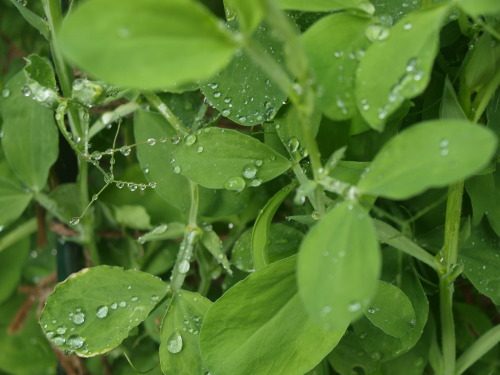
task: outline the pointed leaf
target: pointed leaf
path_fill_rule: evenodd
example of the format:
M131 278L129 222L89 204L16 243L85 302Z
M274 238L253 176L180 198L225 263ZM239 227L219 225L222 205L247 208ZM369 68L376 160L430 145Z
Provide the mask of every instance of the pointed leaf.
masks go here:
M399 108L405 99L413 98L423 92L430 79L430 73L438 49L439 33L443 20L449 11L449 4L428 8L420 11L411 13L402 19L390 29L382 25L371 25L366 30L367 37L375 41L367 50L365 55L360 62L356 82L356 95L358 107L364 118L374 129L383 130L388 117ZM391 56L389 64L387 56Z
M32 194L24 189L13 174L5 161L0 161L0 226L2 229L8 224L18 218L24 211L31 200Z
M361 316L375 294L381 265L381 254L373 225L367 212L356 203L344 202L331 210L321 218L319 222L311 229L305 237L300 248L298 266L298 284L300 296L311 317L324 326L333 329L339 328Z
M295 274L296 256L269 265L254 273L230 289L218 300L214 303L207 313L201 331L201 353L208 370L217 375L260 375L275 374L302 375L319 363L337 343L346 330L347 324L332 332L323 330L310 320L297 293Z
M230 190L241 191L247 186L257 186L280 175L292 166L290 162L264 144L252 137L233 130L216 128L208 128L193 134L189 135L176 151L174 155L175 161L172 165L173 171L178 172L201 185L210 188L219 189L224 188Z
M158 278L143 272L132 270L124 270L118 267L100 266L85 269L69 277L63 282L58 284L52 294L48 297L40 318L40 323L47 337L59 348L73 352L82 357L89 357L107 352L118 346L128 335L130 330L138 325L145 319L167 292L167 284Z
M140 88L155 89L191 82L209 77L223 67L239 45L232 36L209 11L196 1L190 0L171 0L167 1L147 0L90 0L82 4L65 18L59 34L58 40L65 55L93 76L113 84Z
M496 150L497 140L493 132L481 126L476 126L469 122L457 120L435 120L421 123L413 126L395 136L387 142L376 156L368 171L358 185L359 191L363 194L370 194L395 199L404 199L420 193L431 187L442 187L468 177L487 165Z
M165 375L189 374L192 375L205 375L207 371L204 368L200 353L199 340L199 335L205 314L212 304L211 301L197 293L182 290L174 296L164 316L161 329L160 359L161 369Z
M370 14L374 13L374 8L368 1L362 0L311 0L307 1L299 0L278 0L278 4L284 9L300 10L307 11L330 11L346 9L357 9L362 10Z

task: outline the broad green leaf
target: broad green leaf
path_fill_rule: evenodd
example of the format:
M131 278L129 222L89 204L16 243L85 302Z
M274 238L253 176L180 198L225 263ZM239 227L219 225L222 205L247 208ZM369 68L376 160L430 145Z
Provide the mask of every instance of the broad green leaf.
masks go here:
M415 11L419 9L421 5L421 1L419 0L404 1L398 0L372 0L371 2L375 8L375 15L379 17L380 21L389 26L395 23L408 14Z
M40 190L45 186L50 168L57 158L58 152L58 133L52 111L43 107L34 100L23 95L22 88L26 82L23 71L11 78L7 85L10 95L2 101L1 113L3 118L3 129L2 146L5 157L15 175L27 186L36 192Z
M224 0L225 11L227 20L230 21L236 17L237 17L240 30L246 33L250 33L257 28L261 21L264 17L266 12L266 4L267 0L255 0L250 2L246 0Z
M369 307L372 299L375 295L381 264L381 254L373 225L367 212L358 204L351 202L344 202L328 211L308 233L305 237L300 248L297 275L300 296L310 316L329 329L337 329L360 317L365 309Z
M257 186L282 174L291 166L290 162L256 139L234 130L215 128L207 128L186 137L176 150L174 156L175 161L171 166L175 174L177 172L205 187L217 189L224 188L228 190L241 191L247 186Z
M2 207L0 211L0 226L2 229L11 222L19 217L24 211L31 200L32 194L24 189L12 173L5 161L0 161L0 207Z
M412 126L389 140L376 156L368 171L358 184L359 192L363 194L368 194L395 199L404 199L418 194L431 187L442 187L465 178L471 175L487 165L496 150L497 140L493 132L481 126L476 126L469 122L457 120L438 120L425 122Z
M124 226L136 229L147 230L152 228L150 221L150 217L144 207L139 205L122 205L113 207L114 215L115 218L118 223Z
M267 249L267 258L269 264L293 255L297 253L304 233L292 227L283 223L271 223L269 230L266 236L267 241L265 245ZM254 272L255 270L252 254L252 238L253 228L248 228L239 238L236 242L233 247L231 258L232 263L239 269L246 272Z
M295 274L296 257L293 256L270 265L254 273L227 291L207 312L202 328L200 341L202 358L207 368L211 373L219 375L260 375L275 374L302 375L311 369L332 350L346 330L347 324L332 332L323 330L310 320L297 293Z
M473 176L465 181L465 187L471 201L472 209L472 226L478 226L485 213L491 211L492 213L495 209L495 180L493 174L485 174L487 175Z
M365 34L365 30L372 20L367 18L346 13L338 13L323 18L307 30L301 37L312 68L319 84L317 99L317 104L326 116L334 120L344 120L352 117L357 110L354 91L355 76L358 65L358 60L370 43Z
M19 331L12 333L7 332L9 327L15 319L17 314L23 306L23 304L26 300L26 296L21 295L17 295L0 305L0 373L23 375L54 375L56 372L57 361L53 351L49 343L43 335L37 322L37 309L34 307L28 310L23 325L19 327Z
M89 357L105 353L115 348L128 336L130 331L141 323L155 307L158 302L166 295L168 285L156 277L136 270L124 270L118 267L104 266L99 266L85 269L69 277L63 282L58 284L52 294L48 297L40 318L40 323L47 337L62 350L67 350L83 357Z
M478 291L492 299L495 304L500 305L500 275L498 271L500 266L500 240L495 234L481 227L474 228L470 237L461 248L459 256L464 265L464 273Z
M308 1L298 0L278 0L278 4L284 9L300 10L305 11L331 11L347 9L358 9L370 14L374 13L374 7L368 1L362 0L312 0Z
M408 331L414 327L415 323L415 312L409 299L398 287L383 281L378 281L377 293L370 304L370 308L365 312L365 316L375 325L388 334L394 337L401 337L408 333Z
M30 245L29 237L26 237L0 252L0 304L4 302L17 288L21 277L22 267L29 253Z
M191 82L209 77L224 66L238 47L236 40L213 15L197 2L192 0L172 0L159 2L155 0L91 0L82 4L65 18L58 36L58 41L64 54L72 61L92 75L113 84L148 89L157 89Z
M158 114L144 111L138 111L135 116L134 123L134 130L136 142L146 142L137 146L137 154L140 164L145 176L150 183L156 183L155 192L165 200L182 211L187 212L190 202L188 180L179 173L175 173L172 164L175 160L174 152L177 146L169 141L163 142L159 140L167 139L177 143L177 135L165 119ZM212 217L229 216L242 210L248 202L249 194L223 190L214 191L200 187L199 191L200 197L200 204L199 211L201 216ZM156 140L154 146L150 146L146 141L151 138Z
M356 80L356 98L358 107L363 116L373 129L383 130L388 117L397 110L406 99L410 99L422 93L428 84L433 63L438 50L439 32L444 19L450 10L447 4L411 13L400 20L397 24L390 28L382 25L370 25L365 29L366 36L375 42L367 50L359 65Z
M415 313L415 320L412 328L403 336L398 338L388 335L365 317L361 318L353 324L354 331L360 339L361 344L368 353L371 353L375 347L379 355L386 360L397 357L414 347L421 337L427 321L429 309L428 302L424 291L416 274L411 268L411 263L408 257L403 258L403 262L400 262L398 267L398 257L394 256L392 261L396 263L395 269L399 272L392 278L396 277L400 279L399 287L406 295L411 303ZM384 249L384 255L388 252L396 252L398 251L389 247ZM384 256L384 267L386 267L387 257Z
M247 53L240 51L234 57L228 65L214 76L209 78L201 87L202 91L209 103L225 117L244 126L252 126L272 119L287 97L275 83L254 61ZM284 68L284 55L282 43L279 37L273 34L266 24L262 23L256 30L252 37L255 43L265 50Z
M271 198L267 202L260 212L255 222L252 232L252 238L251 242L252 252L252 257L254 266L257 270L263 267L269 263L268 258L268 249L267 251L271 222L277 210L289 194L295 187L294 183L291 184L286 186L280 190Z
M463 9L468 14L475 17L483 15L487 15L491 14L492 15L496 14L500 12L500 3L495 0L458 0L457 5Z
M207 371L205 370L200 353L200 338L199 334L205 314L212 304L211 301L197 293L182 290L174 296L164 316L161 329L160 359L161 369L165 375L189 374L192 375L205 375Z

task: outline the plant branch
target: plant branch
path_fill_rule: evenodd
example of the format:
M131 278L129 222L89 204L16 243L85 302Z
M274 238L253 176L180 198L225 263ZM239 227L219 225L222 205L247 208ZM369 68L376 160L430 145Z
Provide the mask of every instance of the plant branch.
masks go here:
M486 332L469 347L457 360L456 365L455 375L460 375L464 372L479 359L500 342L500 325L497 325Z
M161 100L159 96L153 93L144 92L143 94L150 104L152 104L160 113L170 124L174 128L177 133L184 136L189 134L189 129L185 128L179 119L175 115L167 105Z

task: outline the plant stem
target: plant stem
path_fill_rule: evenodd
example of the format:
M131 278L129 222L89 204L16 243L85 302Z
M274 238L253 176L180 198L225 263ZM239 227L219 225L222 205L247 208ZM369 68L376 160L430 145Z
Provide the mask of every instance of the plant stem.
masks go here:
M37 222L36 218L33 218L20 225L15 227L7 234L0 238L0 253L8 247L12 245L17 242L23 238L28 236L37 231Z
M500 342L500 325L497 325L486 332L469 347L460 357L457 361L455 375L460 375L464 372L474 363Z
M170 124L174 128L176 132L184 136L189 134L189 130L183 126L179 119L175 115L165 103L156 94L152 93L144 92L143 95L160 113Z

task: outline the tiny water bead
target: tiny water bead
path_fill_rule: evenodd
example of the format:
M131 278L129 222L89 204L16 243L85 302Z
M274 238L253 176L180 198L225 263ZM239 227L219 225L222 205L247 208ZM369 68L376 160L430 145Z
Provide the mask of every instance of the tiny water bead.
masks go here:
M79 224L80 220L80 217L75 217L71 219L70 222L71 225L75 225Z
M2 97L6 98L10 96L10 90L8 89L3 89L2 92Z
M118 305L116 302L114 303L113 303L109 306L113 309L117 309Z
M57 334L62 335L65 333L66 333L67 329L65 326L61 326L57 328L56 331Z
M124 183L122 182L117 182L116 185L117 188L122 189L124 187Z
M120 152L125 156L129 156L131 152L131 148L127 146L123 146L125 147L120 148Z
M243 176L248 179L251 179L255 177L257 172L257 168L255 166L251 165L248 165L244 167L243 172Z
M179 272L182 273L186 273L188 272L190 268L190 264L189 261L185 260L183 260L179 265Z
M348 309L349 312L356 312L360 310L361 308L361 303L357 302L353 302L349 304Z
M96 316L101 319L106 317L108 315L108 311L109 311L107 306L104 305L99 307L98 308L96 312Z
M60 336L55 336L52 340L56 346L60 347L66 343L66 339L64 337Z
M81 312L77 312L74 314L73 315L71 319L74 323L79 325L84 323L85 319L85 315L84 313L80 311Z
M75 335L69 337L67 343L70 348L70 349L74 350L79 349L83 346L84 342L83 338L81 336Z
M180 174L181 172L181 168L180 166L176 166L173 168L173 172L176 174Z
M176 330L169 338L167 344L167 348L170 353L175 354L179 353L182 349L183 345L183 340L181 334Z
M365 35L368 40L372 42L385 40L390 37L390 32L389 28L385 27L385 26L373 24L374 25L369 25L365 30Z
M198 146L197 151L197 153L202 153L204 151L204 147L202 146Z
M224 188L228 190L235 191L240 191L244 189L246 185L245 181L243 178L239 177L230 177L224 184Z
M189 134L185 139L185 144L189 146L194 144L195 143L197 139L196 135L192 134Z
M156 144L156 139L152 138L149 138L147 141L148 145L153 146Z

